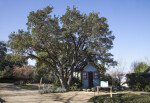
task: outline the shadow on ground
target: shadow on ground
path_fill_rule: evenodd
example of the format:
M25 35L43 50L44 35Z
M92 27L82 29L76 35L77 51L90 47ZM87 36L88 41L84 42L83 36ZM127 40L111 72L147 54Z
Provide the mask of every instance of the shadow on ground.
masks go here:
M62 96L59 92L58 94L56 93L52 93L54 94L50 96L51 95L45 94L49 96L46 96L47 97L53 98L54 101L64 103L70 103L74 102L78 103L81 102L79 103L83 102L81 101L77 99L78 100L74 99L79 95L77 92L71 96L66 97ZM84 100L84 102L85 102L85 101Z
M0 103L5 103L5 100L4 100L0 98Z
M78 95L77 92L75 95L67 99L68 100L64 103L70 103L70 102L74 97Z
M20 90L22 89L16 86L11 83L7 83L6 85L6 83L2 83L1 85L0 83L0 89L4 90L8 90L13 91Z

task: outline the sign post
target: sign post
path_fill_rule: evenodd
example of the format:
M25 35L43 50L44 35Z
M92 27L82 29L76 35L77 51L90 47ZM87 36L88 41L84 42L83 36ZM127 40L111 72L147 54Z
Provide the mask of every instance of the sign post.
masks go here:
M108 81L100 81L100 86L97 86L97 93L99 93L99 89L102 88L109 88L110 90L110 96L112 99L112 87L109 87L108 85Z

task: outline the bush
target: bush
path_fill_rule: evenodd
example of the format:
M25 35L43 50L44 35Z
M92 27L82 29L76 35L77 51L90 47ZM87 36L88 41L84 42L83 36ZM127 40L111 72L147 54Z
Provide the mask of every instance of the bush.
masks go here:
M83 89L83 91L87 91L87 89Z
M95 90L95 88L91 88L92 92L96 91Z
M10 78L0 78L0 83L13 83L19 79L15 79L12 77Z
M18 81L14 82L14 85L20 85L20 83L21 82Z
M78 78L73 77L71 81L71 86L77 86L77 88L80 88L82 85L81 79L80 81Z
M56 87L60 87L61 85L60 80L57 78L55 78L53 85Z
M92 89L87 89L87 92L90 92L91 90Z
M129 94L115 94L117 95L113 95L113 96L111 99L109 95L102 96L98 96L90 98L89 101L89 102L100 103L150 103L150 95L143 95Z
M142 86L141 83L136 83L133 87L132 89L136 91L141 91L142 90Z
M68 91L66 89L58 87L58 88L53 87L49 87L47 88L43 88L45 89L39 90L40 95L41 94L50 93L62 93Z
M79 90L78 89L78 87L76 86L70 86L70 90L73 91Z
M116 96L112 98L111 98L108 96L97 96L92 98L88 101L90 102L99 103L122 103L119 98L120 97Z
M146 91L150 92L150 85L146 85L144 89Z
M17 66L19 67L16 66L14 67L13 72L13 76L18 79L29 80L33 78L33 73L34 71L32 66L24 65L21 67Z
M150 81L149 83L150 79L150 74L146 73L130 73L132 74L128 74L126 75L127 79L127 82L130 88L130 89L138 91L146 90L145 91L148 89L144 89L146 88L144 87L149 88L145 86L150 85Z
M58 87L55 91L57 93L61 93L66 92L66 89Z

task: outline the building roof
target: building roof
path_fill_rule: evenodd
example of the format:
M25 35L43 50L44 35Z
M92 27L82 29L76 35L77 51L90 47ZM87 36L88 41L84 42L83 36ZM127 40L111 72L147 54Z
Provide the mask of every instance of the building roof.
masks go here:
M78 66L75 70L77 72L83 71L85 66L89 65L89 64L93 66L97 69L99 70L100 69L95 63L91 62L84 62Z
M148 69L144 71L144 73L148 73L150 70L150 66Z

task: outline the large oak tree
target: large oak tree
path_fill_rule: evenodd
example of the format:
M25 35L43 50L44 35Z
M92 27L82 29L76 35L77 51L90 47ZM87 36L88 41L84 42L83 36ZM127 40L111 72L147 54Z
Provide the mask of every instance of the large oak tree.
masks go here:
M8 43L11 49L14 53L20 54L37 60L41 63L43 63L51 69L59 79L61 84L63 88L69 89L74 70L81 64L86 61L90 61L94 62L98 64L102 63L106 65L112 65L115 63L112 57L113 56L109 51L113 46L114 35L111 34L113 33L109 30L109 26L107 23L107 19L104 17L99 17L99 14L97 13L92 12L87 15L82 13L74 7L71 9L68 7L66 10L65 14L60 17L61 16L52 16L51 14L53 7L48 6L42 10L38 10L35 12L33 11L29 14L27 23L28 31L19 30L15 34L15 32L10 34Z

